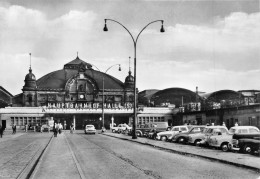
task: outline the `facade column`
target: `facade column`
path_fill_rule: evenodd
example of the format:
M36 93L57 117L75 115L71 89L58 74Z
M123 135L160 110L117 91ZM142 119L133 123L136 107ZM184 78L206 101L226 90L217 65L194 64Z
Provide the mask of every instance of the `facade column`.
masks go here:
M114 117L112 115L111 119L112 123L111 124L112 126L110 127L114 127Z
M76 118L74 114L73 116L73 124L75 131L76 129Z

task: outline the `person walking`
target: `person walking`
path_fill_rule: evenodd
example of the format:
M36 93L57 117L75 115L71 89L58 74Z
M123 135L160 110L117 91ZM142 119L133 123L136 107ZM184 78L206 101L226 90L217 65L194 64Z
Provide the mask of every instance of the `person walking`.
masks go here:
M13 134L17 133L16 132L16 125L14 123L12 127L13 131Z
M71 124L70 129L70 133L73 134L74 126L75 125Z
M53 127L54 137L57 137L57 129L56 126L57 128L56 122Z
M26 123L25 125L25 130L26 134L28 130L28 125Z
M3 128L1 124L0 125L0 138L2 138L3 132Z

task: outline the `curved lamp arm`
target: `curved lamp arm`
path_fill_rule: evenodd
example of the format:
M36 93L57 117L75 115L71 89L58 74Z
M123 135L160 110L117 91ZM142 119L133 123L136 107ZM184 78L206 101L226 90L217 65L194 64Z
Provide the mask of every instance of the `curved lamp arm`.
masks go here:
M121 67L120 64L116 64L111 66L105 71L105 75L108 71L108 70L112 68L113 67L118 65L119 67L119 71L121 71Z
M135 41L137 43L139 37L144 30L151 24L156 22L160 22L158 21L162 22L162 25L161 32L164 32L163 23L165 21L161 20L156 20L154 21L153 21L149 23L141 30L137 36L137 37Z
M112 21L118 23L120 25L128 32L132 39L134 44L136 44L136 42L132 34L131 33L124 25L117 21L112 19L105 19L105 25L107 20L110 21Z

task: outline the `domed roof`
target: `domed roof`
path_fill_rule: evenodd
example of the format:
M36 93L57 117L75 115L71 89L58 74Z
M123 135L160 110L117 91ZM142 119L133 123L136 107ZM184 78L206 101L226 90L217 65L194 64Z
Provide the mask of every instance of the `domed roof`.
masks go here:
M77 57L76 59L64 65L64 69L59 70L49 73L37 80L37 86L38 90L65 90L65 87L68 80L72 78L80 72L84 74L87 77L93 80L96 84L99 89L102 89L103 85L102 81L104 77L104 89L123 90L124 86L124 84L119 80L109 75L99 71L93 70L91 65L81 60ZM83 70L82 71L82 66L83 66L87 67Z
M23 86L23 90L35 90L37 87L36 82L36 78L34 74L32 72L31 66L29 69L29 73L25 76L25 81L24 79L25 85Z
M129 75L125 78L125 83L128 82L134 82L134 78L131 74L131 71L129 71Z
M185 103L196 102L196 93L192 91L182 88L169 88L167 89L161 90L157 92L151 97L151 101L153 101L154 105L159 105L163 103L167 103L174 104L178 107L179 106L182 104L182 101L185 105Z
M238 92L231 90L218 90L220 91L216 91L211 93L202 94L201 96L206 99L210 101L219 102L222 100L228 100L239 99L239 98L244 96Z
M34 80L36 80L36 78L34 74L33 75L32 70L30 67L29 72L25 77L25 81Z

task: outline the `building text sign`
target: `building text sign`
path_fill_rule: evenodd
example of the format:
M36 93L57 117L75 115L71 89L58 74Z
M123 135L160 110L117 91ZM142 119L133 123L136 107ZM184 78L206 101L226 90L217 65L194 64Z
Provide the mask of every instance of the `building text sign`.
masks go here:
M102 108L102 104L98 103L48 103L47 108L52 109L95 109ZM132 109L133 107L132 103L126 103L122 105L119 103L104 103L104 109Z

